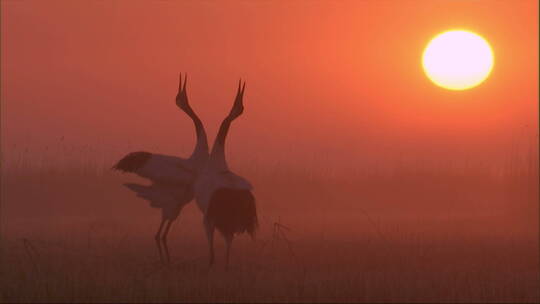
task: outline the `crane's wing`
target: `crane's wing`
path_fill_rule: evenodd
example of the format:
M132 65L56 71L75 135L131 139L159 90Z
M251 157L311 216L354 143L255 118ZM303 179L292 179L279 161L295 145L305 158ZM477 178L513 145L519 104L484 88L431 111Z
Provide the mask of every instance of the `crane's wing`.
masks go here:
M177 207L179 205L184 205L191 201L194 197L192 187L187 185L182 187L167 185L154 184L150 186L146 186L130 183L126 183L125 186L136 193L137 196L150 201L151 207L164 209Z
M219 172L216 177L217 177L217 188L228 188L240 190L252 190L253 188L252 184L244 178L228 170L224 170L226 171Z
M142 177L147 178L157 183L170 184L192 184L195 178L195 172L188 160L177 157L146 152L134 152L127 155L118 162L113 168L120 171L134 173Z
M173 198L169 195L151 186L146 186L135 184L123 184L128 188L136 193L138 197L140 197L149 201L151 206L155 208L160 208L175 207L176 203Z
M196 199L198 207L204 212L207 210L210 200L215 192L220 189L250 190L254 187L244 178L228 170L223 171L219 171L207 172L201 176L196 180L195 187Z

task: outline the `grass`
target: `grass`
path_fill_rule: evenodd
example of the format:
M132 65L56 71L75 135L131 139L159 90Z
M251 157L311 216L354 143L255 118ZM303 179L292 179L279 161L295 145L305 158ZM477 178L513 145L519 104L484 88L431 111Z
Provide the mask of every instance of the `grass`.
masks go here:
M210 270L207 264L207 247L200 213L194 205L187 206L169 236L173 263L166 267L159 263L153 237L159 221L159 213L120 185L125 181L142 181L136 177L111 172L107 153L99 153L100 159L93 159L89 151L65 148L63 154L54 153L37 160L21 152L2 164L2 241L0 265L0 302L352 302L380 303L385 302L539 302L538 217L538 163L533 159L515 159L497 170L485 165L395 166L388 170L372 169L361 171L337 172L324 168L262 167L255 161L244 163L237 160L239 171L253 181L259 209L261 228L255 241L243 236L233 242L232 268L225 272L223 265L224 245L221 237L217 238L217 265ZM276 221L291 229L274 230Z
M170 247L174 249L172 265L166 267L159 264L151 241L133 237L116 238L110 237L88 240L11 240L4 244L8 256L3 257L2 302L244 302L483 302L538 302L538 273L532 265L538 245L512 240L436 239L426 240L420 235L404 235L384 241L372 238L358 239L352 241L321 240L306 237L294 242L293 247L300 260L295 260L284 243L277 240L272 246L260 240L254 243L245 238L235 242L232 270L223 271L222 256L218 256L218 266L208 269L204 242L195 238L184 237L181 241L175 238Z

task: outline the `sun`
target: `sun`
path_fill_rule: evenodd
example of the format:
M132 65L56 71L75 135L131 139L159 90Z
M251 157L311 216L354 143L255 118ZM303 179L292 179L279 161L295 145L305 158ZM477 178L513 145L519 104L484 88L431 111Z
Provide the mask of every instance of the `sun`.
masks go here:
M483 82L490 74L493 68L494 62L494 57L492 49L487 40L477 34L470 31L462 30L451 30L439 34L430 41L423 52L422 63L424 71L430 80L439 86L451 90L465 90L475 87Z

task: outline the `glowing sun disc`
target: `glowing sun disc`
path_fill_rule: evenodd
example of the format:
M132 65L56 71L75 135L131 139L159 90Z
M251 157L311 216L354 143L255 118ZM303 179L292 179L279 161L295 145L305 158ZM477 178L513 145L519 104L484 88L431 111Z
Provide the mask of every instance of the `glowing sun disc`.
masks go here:
M472 88L483 82L489 75L493 68L494 58L493 52L488 42L478 34L469 31L461 30L450 30L442 33L434 37L428 44L423 52L422 63L424 71L430 80L439 86L451 90L464 90Z

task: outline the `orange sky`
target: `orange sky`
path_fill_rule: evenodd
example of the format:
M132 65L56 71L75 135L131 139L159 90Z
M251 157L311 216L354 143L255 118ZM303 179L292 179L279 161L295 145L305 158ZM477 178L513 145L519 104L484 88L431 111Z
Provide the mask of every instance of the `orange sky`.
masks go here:
M271 162L288 157L299 163L314 153L346 166L350 159L393 157L397 155L419 155L436 159L467 157L474 159L500 159L514 136L522 136L528 145L536 132L538 123L538 1L519 0L513 1L419 1L99 1L1 1L1 35L2 141L3 145L54 145L62 134L69 143L126 147L128 141L139 149L184 155L190 150L194 139L192 123L174 107L178 71L189 72L189 97L194 108L205 122L211 139L232 102L238 77L246 78L245 113L232 127L229 150L240 155L257 155ZM491 43L495 54L495 67L487 81L472 90L453 92L436 87L424 75L420 61L422 50L432 36L452 28L465 28L479 33Z

